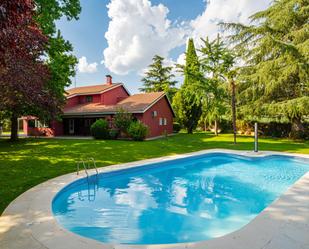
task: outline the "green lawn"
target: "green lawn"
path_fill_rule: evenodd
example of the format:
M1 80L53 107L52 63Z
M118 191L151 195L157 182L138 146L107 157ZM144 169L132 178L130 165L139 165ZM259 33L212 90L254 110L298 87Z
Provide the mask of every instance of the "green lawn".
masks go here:
M48 179L67 173L75 171L76 167L75 161L81 158L94 157L97 161L97 166L103 166L163 156L184 153L206 149L215 148L224 148L242 150L253 150L253 138L243 136L238 138L238 145L232 145L232 135L228 134L223 134L217 137L204 133L197 133L192 135L181 134L165 139L141 142L125 141L72 140L44 139L21 139L16 143L11 143L6 139L0 139L0 213L16 197L28 189ZM309 154L309 142L294 142L289 140L285 140L265 138L260 140L260 150L267 150L280 151Z

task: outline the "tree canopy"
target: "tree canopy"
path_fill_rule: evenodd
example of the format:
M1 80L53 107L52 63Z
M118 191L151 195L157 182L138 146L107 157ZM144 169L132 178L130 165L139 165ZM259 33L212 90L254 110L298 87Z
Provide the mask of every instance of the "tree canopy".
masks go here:
M11 118L12 126L11 140L17 139L17 119L20 115L24 115L30 110L35 112L37 109L45 110L51 113L55 113L57 108L54 105L52 95L46 84L50 76L48 68L42 58L45 54L45 47L48 42L48 38L44 35L34 20L34 3L30 1L20 0L6 1L1 5L0 12L0 89L0 112L3 112L6 116Z
M12 122L11 139L17 139L17 118L23 115L34 115L44 119L53 118L60 113L65 102L65 87L71 84L70 77L75 74L74 66L78 60L72 54L73 49L70 43L62 37L60 31L56 29L55 21L65 16L69 19L75 18L76 19L81 10L79 0L52 0L48 1L42 0L16 0L12 1L5 1L1 4L0 11L0 88L1 86L0 98L1 102L0 109L6 117L10 117Z
M200 58L201 66L205 79L208 83L208 90L205 94L203 104L203 113L202 118L204 122L215 122L215 132L216 136L218 127L217 122L226 114L228 107L228 102L227 81L228 75L234 63L234 58L231 52L224 43L221 37L218 34L217 38L211 41L207 38L205 39L201 38L202 42L201 48L199 50L201 54Z
M35 0L36 7L35 12L35 19L43 32L48 38L48 42L46 48L46 62L50 71L50 79L48 82L48 87L55 97L55 104L61 108L65 103L65 87L71 86L71 77L75 75L75 66L77 62L76 57L72 54L73 48L69 41L66 41L61 34L60 30L56 26L55 21L63 17L67 17L67 20L77 19L81 11L80 0ZM59 108L59 113L62 111Z
M164 61L164 58L158 55L155 55L153 59L152 58L153 63L149 65L148 69L145 74L145 78L142 78L143 86L143 87L139 89L144 92L156 92L163 91L167 94L170 99L172 99L176 91L175 84L178 82L174 80L175 76L172 72L173 68L173 67L169 66L165 66L163 65Z
M304 132L304 128L302 124L303 119L309 115L309 7L307 0L279 0L273 2L271 6L267 9L256 13L250 17L251 25L245 25L237 23L222 24L226 28L234 32L229 38L239 55L243 61L243 65L240 71L241 79L240 90L240 97L241 111L244 117L249 117L256 120L267 117L271 120L287 120L292 123L292 132L294 137L301 137Z

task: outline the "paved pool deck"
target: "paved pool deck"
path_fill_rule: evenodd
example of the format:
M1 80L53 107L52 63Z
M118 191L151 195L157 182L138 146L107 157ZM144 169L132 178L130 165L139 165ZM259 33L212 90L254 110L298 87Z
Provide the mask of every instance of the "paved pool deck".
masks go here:
M78 179L85 177L84 174L77 175L73 173L55 178L38 185L19 196L8 206L0 218L0 249L7 249L100 249L156 249L160 248L175 249L193 248L198 249L309 249L309 171L276 200L255 218L245 226L236 231L221 237L209 240L192 243L188 243L161 245L124 245L104 244L94 240L77 235L63 228L58 224L53 215L51 209L51 203L55 195L66 185ZM301 157L309 159L309 155L272 152L263 152L255 153L248 151L235 151L229 150L218 149L197 152L186 154L146 160L130 163L115 165L99 168L100 173L140 166L143 165L208 153L221 152L231 153L239 155L250 156L284 155Z

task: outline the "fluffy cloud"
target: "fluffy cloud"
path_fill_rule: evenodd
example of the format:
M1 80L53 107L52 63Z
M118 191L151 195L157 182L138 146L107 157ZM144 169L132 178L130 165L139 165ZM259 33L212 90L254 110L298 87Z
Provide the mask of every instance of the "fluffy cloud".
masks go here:
M227 22L237 22L248 23L248 17L257 11L265 9L270 4L271 0L212 0L205 2L205 7L204 12L189 22L173 23L166 17L169 11L167 7L162 4L156 5L152 5L150 0L113 0L107 5L110 21L108 30L105 35L109 46L103 52L104 58L103 62L107 69L116 74L125 75L132 71L138 72L140 75L151 62L152 57L157 54L169 59L169 54L172 49L185 44L188 37L193 37L198 47L199 38L208 36L213 39L220 30L217 24L222 21ZM183 64L185 57L182 53L176 61Z
M171 22L167 17L169 10L162 4L156 5L152 5L149 0L112 0L108 5L108 14L111 19L108 30L105 35L109 46L104 51L104 63L107 68L114 73L119 74L126 74L132 71L139 71L146 67L151 61L152 57L156 54L167 57L169 52L174 48L184 43L187 32L183 25L179 25Z
M200 43L200 37L205 38L207 35L210 39L214 39L218 33L223 33L223 32L218 25L221 22L239 22L245 24L249 24L249 17L253 14L259 11L263 10L267 8L271 2L271 0L258 0L260 1L252 0L211 0L207 2L205 0L205 8L204 12L195 19L190 22L191 32L190 36L194 39L196 47L199 47ZM185 60L185 54L181 54L177 59L177 63L184 64Z
M183 54L180 54L177 60L177 64L181 65L185 65L185 53L181 53Z
M84 73L93 73L97 71L97 65L99 64L95 63L88 64L87 59L84 55L83 57L79 58L78 65L77 64L78 70L79 72Z
M256 12L267 8L272 0L215 0L211 0L205 3L205 8L204 12L195 19L191 21L192 32L192 36L197 42L200 37L204 37L208 36L212 39L221 31L219 26L217 24L221 22L240 22L247 25L249 21L248 17L249 17Z

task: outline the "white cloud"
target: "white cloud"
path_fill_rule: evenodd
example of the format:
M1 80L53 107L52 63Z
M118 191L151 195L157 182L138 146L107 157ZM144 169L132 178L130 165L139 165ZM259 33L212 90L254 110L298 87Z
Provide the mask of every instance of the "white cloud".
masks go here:
M195 19L190 22L191 32L190 36L194 39L196 47L199 47L200 43L200 37L204 38L208 36L210 39L214 39L218 33L223 33L217 23L224 22L239 22L245 24L249 24L249 17L253 14L259 11L266 9L270 4L272 0L258 0L260 1L252 0L211 0L207 2L205 0L205 8L204 12ZM180 54L176 62L183 65L185 61L185 54Z
M211 0L205 3L205 8L204 12L189 22L180 21L172 23L167 17L169 10L164 4L152 5L150 0L112 0L107 6L110 20L108 31L104 34L109 46L103 51L104 59L102 62L112 73L123 75L133 71L142 74L144 70L151 62L152 57L157 54L166 58L170 57L170 51L175 48L185 44L188 37L193 37L198 48L200 37L207 37L214 38L220 30L217 24L222 21L225 22L237 22L248 23L248 17L254 13L268 7L272 0ZM184 63L185 55L181 54L177 60L177 63Z
M177 64L181 65L185 65L185 53L181 53L183 54L180 54L177 60Z
M206 3L204 12L195 19L191 21L192 32L192 36L198 44L200 37L206 38L204 37L208 36L212 39L215 38L217 34L221 31L219 26L217 24L221 22L239 22L245 24L249 24L249 17L256 12L267 8L271 2L271 0L211 0Z
M79 58L78 65L77 64L78 70L79 72L84 73L93 73L97 71L97 65L99 65L95 62L96 63L92 63L88 64L87 59L84 55L83 57Z
M183 44L187 33L186 28L181 24L172 23L167 17L169 10L162 4L156 5L152 5L149 0L112 0L108 5L108 14L111 19L108 30L105 35L109 46L104 51L104 65L112 72L118 74L127 74L131 71L139 71L146 67L151 63L152 57L157 54L166 58L172 49Z

